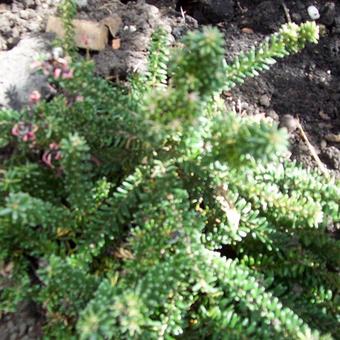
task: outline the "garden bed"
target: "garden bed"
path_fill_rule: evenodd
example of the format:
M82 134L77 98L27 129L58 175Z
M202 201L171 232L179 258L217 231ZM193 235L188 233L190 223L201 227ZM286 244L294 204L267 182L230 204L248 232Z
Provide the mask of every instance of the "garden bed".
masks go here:
M135 71L132 67L138 65L142 71L150 35L155 27L162 25L172 32L173 42L181 38L187 30L207 24L217 25L225 35L227 62L242 51L246 51L272 33L278 30L280 26L290 20L299 23L308 19L308 6L313 5L319 9L321 16L319 20L322 25L322 37L318 45L309 46L299 54L291 56L278 63L269 71L264 73L255 79L247 80L244 85L224 94L227 104L240 115L261 115L269 117L284 126L288 114L298 119L313 148L329 171L340 177L340 159L339 142L329 136L339 136L340 118L340 4L334 1L285 1L285 6L279 1L225 1L225 13L216 11L213 6L204 6L197 1L174 1L152 0L148 1L153 7L126 1L122 4L117 1L100 0L102 1L89 1L79 10L79 19L99 20L113 12L117 13L123 18L122 31L118 34L122 41L121 48L114 50L110 47L101 52L90 54L97 64L96 71L99 75L117 81L123 81L130 72ZM11 27L11 32L1 31L2 47L1 56L12 52L27 34L45 37L44 33L47 17L55 12L55 2L47 1L13 1L4 1L2 9ZM5 315L0 322L0 333L7 339L20 339L39 338L44 317L38 307L27 302L16 315ZM318 166L299 129L291 129L292 157L310 167ZM124 31L134 28L139 35L133 38ZM45 38L50 42L50 36ZM34 26L32 22L39 23Z

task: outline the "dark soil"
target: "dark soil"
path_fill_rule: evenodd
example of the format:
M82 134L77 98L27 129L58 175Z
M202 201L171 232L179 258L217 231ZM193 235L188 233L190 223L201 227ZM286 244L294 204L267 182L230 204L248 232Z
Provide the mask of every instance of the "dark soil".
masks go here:
M321 17L317 22L323 25L323 35L318 45L308 47L300 53L280 61L269 71L254 79L250 79L242 86L226 94L226 101L240 114L263 114L277 121L281 121L284 116L288 114L298 117L309 140L328 169L340 178L340 156L339 143L327 141L327 134L339 135L340 124L340 1L302 1L286 0L285 4L293 21L299 23L309 19L307 9L310 4L320 9ZM172 22L180 22L182 17L181 10L186 14L186 27L195 27L195 18L199 24L215 24L225 33L227 53L226 57L229 62L241 51L246 51L261 41L269 34L278 30L281 25L287 22L288 18L281 1L242 0L238 1L225 1L228 5L232 4L227 13L215 12L213 8L204 7L199 0L150 0L146 2L159 7L164 17L173 17ZM33 312L29 317L21 312L13 316L7 316L0 321L0 339L29 339L34 331L36 340L40 337L41 315ZM292 157L310 167L316 167L316 163L298 131L291 134L292 148ZM90 1L83 14L99 13L109 3L105 0ZM179 38L185 30L182 23L179 30L172 26L174 38ZM107 59L97 58L99 70L106 67ZM23 310L33 310L31 305L23 306ZM221 5L220 1L209 2ZM13 325L9 329L9 319ZM30 322L35 318L37 322ZM22 326L23 322L29 326Z
M244 85L233 90L229 99L236 107L240 113L254 114L263 113L276 120L288 114L298 117L310 141L325 164L336 176L340 176L340 157L339 144L327 141L326 136L331 133L339 135L340 120L340 3L333 1L293 1L286 0L285 4L292 20L298 24L309 19L307 9L309 5L314 5L320 10L321 18L317 21L322 25L323 35L318 45L314 46L309 46L302 52L280 61L269 71L254 79L247 80ZM233 17L218 23L218 27L226 34L227 60L230 61L242 51L246 51L263 40L269 34L278 30L282 24L287 23L287 16L281 1L266 1L243 0L234 2L234 8ZM292 136L292 157L308 166L315 167L315 162L299 133L295 132ZM180 1L183 9L197 18L200 22L207 23L207 19L204 15L206 8L197 6L196 1Z

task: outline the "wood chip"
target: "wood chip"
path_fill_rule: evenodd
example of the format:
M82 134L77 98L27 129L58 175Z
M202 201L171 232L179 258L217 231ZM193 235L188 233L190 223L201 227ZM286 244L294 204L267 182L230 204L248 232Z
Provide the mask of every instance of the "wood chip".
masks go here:
M113 39L112 42L112 48L115 50L120 48L121 45L121 41L118 37L117 39Z
M325 137L326 140L330 142L340 143L340 134L335 134L329 133L331 134L327 134Z

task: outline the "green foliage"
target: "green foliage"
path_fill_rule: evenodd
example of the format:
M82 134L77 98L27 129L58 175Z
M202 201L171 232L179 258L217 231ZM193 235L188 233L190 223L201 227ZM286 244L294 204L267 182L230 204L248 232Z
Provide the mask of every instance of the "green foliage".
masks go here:
M273 64L275 58L298 52L307 42L317 42L318 30L314 23L286 25L257 48L228 65L224 61L223 36L216 29L208 28L187 35L170 57L166 32L156 31L150 48L149 69L146 74L132 76L127 86L115 86L93 75L91 62L51 60L41 66L46 69L63 67L60 77L51 72L50 81L57 91L52 100L36 102L23 112L1 110L1 146L5 156L1 166L0 251L1 275L7 275L7 282L1 286L0 305L2 312L10 312L20 300L31 299L42 305L46 313L45 336L52 339L217 339L327 339L330 333L336 335L339 277L339 245L327 232L327 226L339 222L339 183L281 159L288 147L286 131L268 122L238 117L225 108L219 97L220 93ZM62 6L66 32L63 48L72 54L72 31L73 1L64 1Z
M63 24L64 32L64 36L61 42L63 48L66 53L73 56L75 52L74 28L72 21L76 15L77 7L76 0L62 0L58 8Z

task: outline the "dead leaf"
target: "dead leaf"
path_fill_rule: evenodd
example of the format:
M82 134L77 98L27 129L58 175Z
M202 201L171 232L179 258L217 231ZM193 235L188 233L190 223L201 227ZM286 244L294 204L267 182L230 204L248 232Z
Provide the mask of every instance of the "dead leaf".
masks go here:
M330 142L340 143L340 134L334 134L330 133L332 134L327 134L325 137L326 140Z
M120 48L121 45L121 41L118 37L117 39L113 39L112 42L112 48L115 50Z
M73 20L73 23L75 31L75 38L76 46L82 48L90 50L95 50L97 51L105 49L108 43L108 28L101 23L96 22L87 20ZM63 24L60 18L52 16L50 16L48 20L46 31L49 32L55 33L59 38L63 38L65 34Z
M241 29L241 32L244 33L249 34L253 34L254 33L253 29L252 29L248 27L245 27Z

